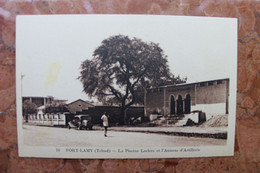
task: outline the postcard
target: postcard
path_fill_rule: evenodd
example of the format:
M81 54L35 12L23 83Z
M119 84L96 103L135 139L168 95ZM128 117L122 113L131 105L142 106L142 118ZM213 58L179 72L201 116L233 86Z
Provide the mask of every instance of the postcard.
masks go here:
M235 123L236 117L237 50L237 19L231 18L197 17L144 15L18 15L16 22L16 76L18 148L20 157L63 158L173 158L196 157L230 156L234 154Z

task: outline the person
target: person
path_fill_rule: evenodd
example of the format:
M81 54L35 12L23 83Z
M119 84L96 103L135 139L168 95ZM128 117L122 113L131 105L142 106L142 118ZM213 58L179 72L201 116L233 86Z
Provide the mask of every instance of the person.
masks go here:
M107 137L107 133L108 123L108 118L106 114L106 113L105 111L101 118L102 122L103 120L104 132L104 136Z

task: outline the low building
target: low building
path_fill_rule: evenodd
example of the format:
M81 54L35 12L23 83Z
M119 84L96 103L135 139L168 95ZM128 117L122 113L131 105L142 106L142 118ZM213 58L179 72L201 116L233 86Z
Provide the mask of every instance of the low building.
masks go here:
M67 105L67 106L71 113L76 114L78 112L82 112L84 110L88 110L90 106L91 107L94 107L94 105L86 101L79 99L77 100L72 102L68 104Z
M212 116L217 115L224 114L228 114L229 89L229 79L221 79L217 80L205 81L202 82L188 83L176 85L163 86L161 87L148 89L145 96L145 115L148 116L152 114L173 115L177 116L179 115L188 114L193 111L200 110L206 113L207 119Z

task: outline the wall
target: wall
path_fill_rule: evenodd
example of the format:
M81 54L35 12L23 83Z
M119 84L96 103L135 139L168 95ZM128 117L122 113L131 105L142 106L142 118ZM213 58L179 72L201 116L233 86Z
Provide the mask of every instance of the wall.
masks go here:
M207 119L208 119L213 116L218 115L222 115L228 113L228 96L229 80L221 80L221 83L218 84L217 81L214 81L211 86L210 84L209 86L209 82L205 83L205 86L200 86L200 84L196 84L196 104L191 106L192 111L195 110L201 110L206 113L206 115Z
M191 106L191 110L193 111L197 110L201 110L206 113L206 118L207 120L213 116L218 115L222 115L226 114L226 103L217 103L213 104L198 104L194 106Z
M146 103L145 107L146 111L146 116L150 116L148 115L152 114L156 112L159 113L163 113L164 107L164 93L163 88L159 88L161 89L148 90L146 96Z
M227 94L227 86L225 86L229 83L225 80L222 80L223 83L219 84L218 85L216 81L214 81L213 85L208 85L208 83L204 84L207 86L199 86L199 84L196 85L196 104L211 104L220 103L224 103L226 102Z
M88 114L92 116L93 125L94 124L102 124L101 117L104 113L105 111L109 118L109 122L111 126L116 125L119 123L119 120L121 112L121 108L118 106L94 106L96 107L91 107L87 110L83 110L83 114ZM131 117L143 117L144 115L144 107L136 107L132 106L134 107L130 107L126 110L127 120L131 119L129 118Z
M87 0L69 1L64 0L50 1L27 1L1 1L0 4L0 69L0 159L0 172L55 172L59 173L74 172L113 172L117 173L122 172L160 172L171 173L192 172L196 173L209 172L215 173L224 172L232 172L255 173L260 171L260 123L259 98L260 92L259 71L260 67L259 61L260 47L259 43L260 25L260 17L259 15L260 5L256 0L210 1L189 0L183 1L153 0L148 1L140 0L101 0L91 1ZM98 14L155 14L178 15L201 16L226 17L236 17L238 21L238 72L237 95L237 110L235 149L235 153L233 157L225 157L169 159L105 159L49 159L27 158L19 158L17 152L16 110L15 97L15 16L18 14L69 14L67 13Z

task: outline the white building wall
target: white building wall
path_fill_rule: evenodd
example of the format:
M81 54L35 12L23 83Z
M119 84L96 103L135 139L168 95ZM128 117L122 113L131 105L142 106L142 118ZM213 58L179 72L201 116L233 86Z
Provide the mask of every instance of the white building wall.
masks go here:
M197 111L196 113L192 113L187 115L186 119L189 120L187 119L191 119L193 122L198 123L199 115L199 114Z
M191 107L191 111L200 110L206 113L206 120L210 119L213 116L219 115L223 115L226 114L226 103L217 103L213 104L199 104L192 106Z

